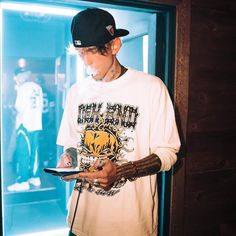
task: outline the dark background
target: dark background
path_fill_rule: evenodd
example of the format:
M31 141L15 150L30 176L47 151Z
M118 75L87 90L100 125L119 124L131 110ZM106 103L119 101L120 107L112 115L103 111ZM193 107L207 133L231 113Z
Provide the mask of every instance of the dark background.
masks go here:
M236 160L235 156L236 134L236 107L235 100L236 80L235 76L236 60L236 32L235 25L236 1L232 0L217 1L209 0L194 0L172 1L163 1L176 5L177 13L176 73L175 88L175 100L178 123L182 139L182 149L179 155L179 161L174 168L172 200L171 205L171 235L180 236L230 236L236 235Z

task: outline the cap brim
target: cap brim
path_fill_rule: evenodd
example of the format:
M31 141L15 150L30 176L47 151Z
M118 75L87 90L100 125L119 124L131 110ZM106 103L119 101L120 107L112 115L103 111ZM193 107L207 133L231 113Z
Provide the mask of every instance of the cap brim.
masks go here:
M115 37L120 37L125 36L129 34L129 31L124 29L116 29Z
M113 39L118 37L122 37L128 35L129 33L129 31L124 29L116 29L115 34L113 36L109 35L111 36L107 39L98 43L99 42L92 42L94 41L85 43L82 45L77 45L75 44L75 40L73 40L73 43L74 47L79 48L81 48L93 46L99 46L103 45L102 46L109 42Z

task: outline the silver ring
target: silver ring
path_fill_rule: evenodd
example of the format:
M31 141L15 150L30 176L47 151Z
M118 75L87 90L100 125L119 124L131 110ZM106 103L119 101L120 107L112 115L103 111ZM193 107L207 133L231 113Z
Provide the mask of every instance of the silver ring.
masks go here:
M99 159L98 166L100 168L102 168L105 164L105 160L101 159Z
M99 187L100 185L100 183L99 183L97 178L95 178L93 182L93 184L95 187Z

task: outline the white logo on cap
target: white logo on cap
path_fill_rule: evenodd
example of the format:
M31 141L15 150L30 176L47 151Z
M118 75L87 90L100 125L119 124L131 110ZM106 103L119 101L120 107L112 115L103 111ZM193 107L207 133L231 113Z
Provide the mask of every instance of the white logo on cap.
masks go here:
M74 44L78 46L82 45L81 44L81 41L79 40L74 40Z
M110 25L106 26L106 28L111 35L112 37L114 34L114 30L113 25Z

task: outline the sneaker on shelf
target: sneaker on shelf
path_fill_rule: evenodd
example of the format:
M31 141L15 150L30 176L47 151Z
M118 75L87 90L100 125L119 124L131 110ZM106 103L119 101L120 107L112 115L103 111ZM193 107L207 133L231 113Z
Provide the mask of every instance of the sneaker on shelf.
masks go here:
M29 183L36 187L40 186L41 184L40 178L38 177L34 178L30 178L28 181Z
M27 182L24 182L20 183L16 183L11 185L7 187L8 191L13 191L11 192L15 191L13 192L22 191L29 190L30 188L29 183Z

